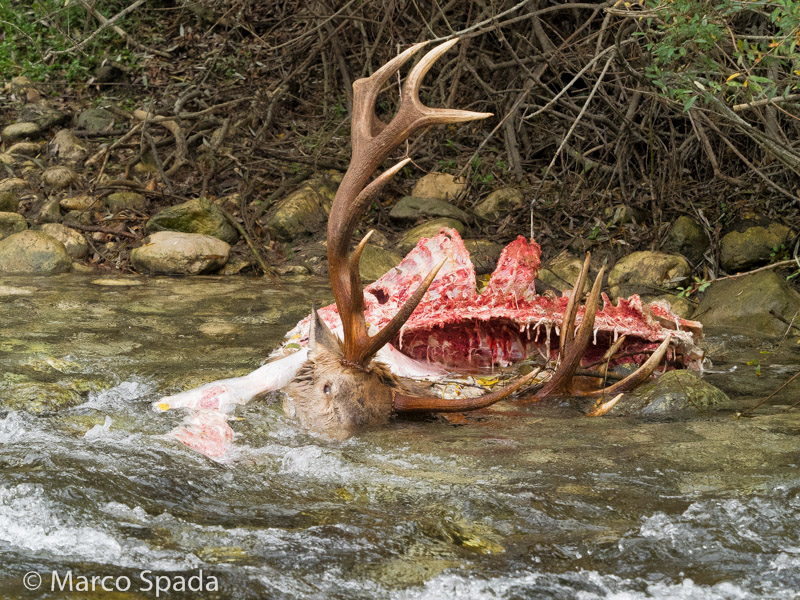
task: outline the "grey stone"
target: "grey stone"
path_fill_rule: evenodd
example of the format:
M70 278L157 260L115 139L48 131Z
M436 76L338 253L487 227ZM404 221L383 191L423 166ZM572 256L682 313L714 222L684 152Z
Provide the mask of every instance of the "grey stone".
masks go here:
M19 178L8 178L6 179L0 180L0 193L5 192L14 192L21 191L27 188L28 186L27 182L23 179Z
M79 128L90 131L101 131L112 128L116 119L115 115L111 112L102 108L91 108L83 111L79 114L76 121Z
M523 193L518 188L506 187L495 190L491 193L483 200L475 206L474 211L477 216L490 221L502 218L513 212L527 209Z
M109 195L106 199L106 206L114 213L124 210L131 210L144 211L147 207L147 199L143 195L133 192L116 192Z
M674 289L683 284L691 272L690 266L683 256L647 251L640 251L621 258L614 266L608 276L609 293L614 297L626 297L632 294L658 294L667 289Z
M25 219L21 214L14 212L0 212L0 239L6 238L18 232L27 230L28 227Z
M7 212L17 212L19 208L19 202L16 192L7 191L5 192L0 192L0 211Z
M235 243L239 237L237 230L229 223L224 213L216 204L205 198L197 198L162 210L152 217L148 222L146 227L148 234L160 231L181 231L187 233L199 233L216 237L230 244Z
M85 147L81 143L79 139L68 130L65 129L58 132L50 142L50 146L51 152L57 157L69 161L75 161L79 160L85 156L87 152Z
M359 263L361 278L364 281L372 282L378 279L401 262L403 258L403 256L395 252L369 244L364 249Z
M20 112L20 119L35 123L44 131L58 125L65 123L69 118L70 114L64 111L49 106L44 102L40 102L35 104L28 104L24 106Z
M36 219L36 223L57 223L62 220L59 203L59 199L56 197L50 197L43 203L38 212Z
M465 193L467 187L466 182L457 180L453 175L442 173L431 173L424 176L416 183L412 189L411 196L437 199L442 200L454 199Z
M626 394L609 414L638 416L657 421L692 417L705 413L730 401L723 391L704 381L695 373L685 370L672 370L660 376L652 383L644 385L634 392Z
M71 264L71 260L63 244L40 231L29 230L16 233L0 241L0 272L7 273L53 274L69 271Z
M421 218L442 217L446 217L455 219L464 222L468 221L469 217L466 212L445 201L432 198L427 198L412 196L405 196L398 201L392 208L389 215L392 219L400 221L415 221Z
M222 267L228 260L230 249L229 244L215 237L202 234L167 231L152 233L144 241L144 245L131 251L131 262L136 269L147 272L165 274L189 274L194 275L212 272Z
M57 223L48 223L41 226L41 231L60 242L64 245L68 255L73 259L83 259L88 253L88 245L83 235L72 229Z
M61 208L66 211L83 211L100 208L103 203L96 198L85 194L67 197L60 200L59 204Z
M34 157L38 155L41 152L43 145L36 142L17 142L7 149L7 153L11 155Z
M769 261L774 248L779 247L789 238L790 232L789 228L778 223L772 223L766 226L757 225L747 228L743 231L732 231L724 235L720 241L720 264L726 272L733 273L746 270Z
M54 166L46 169L42 174L42 182L47 186L56 190L65 189L77 181L77 175L70 168L63 166Z
M693 265L699 263L709 246L709 239L704 230L698 223L688 216L679 216L670 227L664 247L666 252L683 254Z
M500 244L488 240L480 239L467 239L463 240L465 247L469 253L477 275L482 275L492 273L495 268L504 247Z
M337 177L317 177L308 181L281 201L266 219L266 226L272 236L282 241L290 241L302 236L318 233L323 231L338 184Z
M441 228L451 228L457 230L462 237L466 227L459 221L449 218L439 218L419 225L408 231L403 234L397 243L397 247L402 253L406 253L412 249L417 243L420 238L431 238L436 236L439 232Z
M41 129L36 123L28 122L18 122L4 127L2 131L2 137L4 142L7 143L23 139L29 139L39 137L41 133Z
M560 291L571 290L574 288L583 265L583 261L565 250L557 256L551 259L540 269L538 277L545 284Z
M800 309L800 294L792 288L785 279L769 269L768 270L732 279L725 279L712 283L705 293L693 317L703 323L704 327L721 327L738 330L749 335L781 336L786 331L786 325L770 315L770 309L790 321Z

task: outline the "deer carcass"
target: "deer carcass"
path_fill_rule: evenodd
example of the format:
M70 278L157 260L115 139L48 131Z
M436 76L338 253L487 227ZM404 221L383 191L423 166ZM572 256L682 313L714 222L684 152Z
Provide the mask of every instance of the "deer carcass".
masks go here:
M225 418L233 406L270 391L285 388L284 411L303 427L335 439L345 439L361 429L386 423L393 414L428 412L459 412L484 408L527 386L533 399L572 392L572 381L579 368L599 363L603 368L622 360L642 364L632 375L589 394L614 395L637 386L664 362L683 366L703 358L693 342L702 329L699 323L680 319L662 304L643 305L637 295L613 306L604 295L604 308L598 311L603 270L599 273L584 305L580 306L589 265L588 254L574 291L561 297L536 294L534 282L539 266L540 246L521 237L506 247L486 288L478 294L474 270L460 237L454 230L443 230L437 237L421 240L399 265L364 290L359 273L359 259L370 233L350 252L352 234L363 213L389 179L410 161L405 158L369 183L370 176L391 153L413 133L432 124L461 122L485 118L490 114L424 107L417 96L422 78L436 60L458 40L452 40L430 50L411 71L403 87L397 115L386 125L375 116L375 100L385 82L425 44L412 46L369 77L353 83L352 160L336 194L330 214L327 233L330 279L335 303L312 313L287 334L287 343L273 354L276 359L244 377L219 381L154 402L155 409L185 408L191 412L174 436L210 457L224 454L233 436ZM449 370L464 373L511 364L530 357L541 357L541 367L502 388L476 397L443 398L439 395L420 396L409 392L404 379L441 379Z

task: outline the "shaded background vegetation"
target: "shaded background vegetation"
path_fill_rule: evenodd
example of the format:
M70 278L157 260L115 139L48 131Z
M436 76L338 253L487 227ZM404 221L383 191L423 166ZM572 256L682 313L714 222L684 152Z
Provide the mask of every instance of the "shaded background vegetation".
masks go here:
M415 161L408 178L430 171L460 173L473 185L461 204L467 209L499 185L523 186L531 208L479 228L500 241L531 230L549 253L606 241L623 249L657 247L674 216L687 213L704 225L713 241L739 220L765 217L792 225L800 221L800 2L789 0L645 0L638 2L582 2L450 0L331 1L201 0L143 0L0 1L0 70L4 79L25 74L67 104L113 103L124 109L142 108L163 116L202 111L234 99L240 102L185 123L189 148L187 164L170 175L170 189L178 196L242 194L240 219L250 224L296 184L320 169L345 169L349 159L349 119L352 81L369 73L413 42L461 36L462 40L428 75L422 99L427 103L495 113L494 120L432 130L405 149ZM613 208L624 204L633 209L640 226L615 228ZM384 93L378 110L390 116L397 96ZM384 207L376 204L370 218L389 228ZM409 188L401 176L395 183L396 196ZM717 269L712 249L706 268ZM98 30L121 12L111 26Z

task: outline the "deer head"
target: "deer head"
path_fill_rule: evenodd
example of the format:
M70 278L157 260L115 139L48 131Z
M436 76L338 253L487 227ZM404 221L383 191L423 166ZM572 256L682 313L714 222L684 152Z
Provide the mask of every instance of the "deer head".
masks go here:
M492 404L514 392L535 377L533 373L502 389L474 399L445 400L433 397L412 397L402 389L384 366L372 359L376 353L397 334L423 297L444 262L432 270L390 322L373 337L368 334L364 313L364 300L359 269L359 258L372 232L366 235L351 254L349 250L354 230L365 210L393 175L405 166L411 159L403 159L370 182L371 175L389 155L410 136L421 129L434 124L457 123L486 118L492 114L430 107L421 104L418 95L422 79L437 59L459 40L453 39L430 50L410 72L402 89L397 113L387 125L375 115L375 101L382 87L425 43L416 44L383 66L369 77L355 81L351 132L352 158L333 202L327 228L327 248L331 286L343 327L344 340L337 339L313 309L310 327L308 360L286 389L287 394L284 409L305 427L337 439L345 439L361 428L384 424L393 412L453 412L477 409Z

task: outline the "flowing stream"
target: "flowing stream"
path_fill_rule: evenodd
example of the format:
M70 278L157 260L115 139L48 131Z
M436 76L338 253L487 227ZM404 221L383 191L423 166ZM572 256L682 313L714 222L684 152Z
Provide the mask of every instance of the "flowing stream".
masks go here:
M800 409L783 412L800 394L798 386L789 387L751 417L735 419L735 413L770 393L799 368L800 348L794 338L780 344L715 332L707 339L716 372L706 376L732 397L729 405L690 420L654 421L629 417L586 418L570 402L508 403L455 423L442 420L401 421L338 444L302 432L281 414L280 402L256 401L237 410L235 452L227 462L214 462L182 446L167 434L182 418L181 412L152 413L150 403L163 395L216 379L248 373L260 362L315 301L330 302L326 282L309 278L277 289L267 282L233 278L153 279L70 276L0 278L0 598L416 598L703 599L784 599L800 597Z

